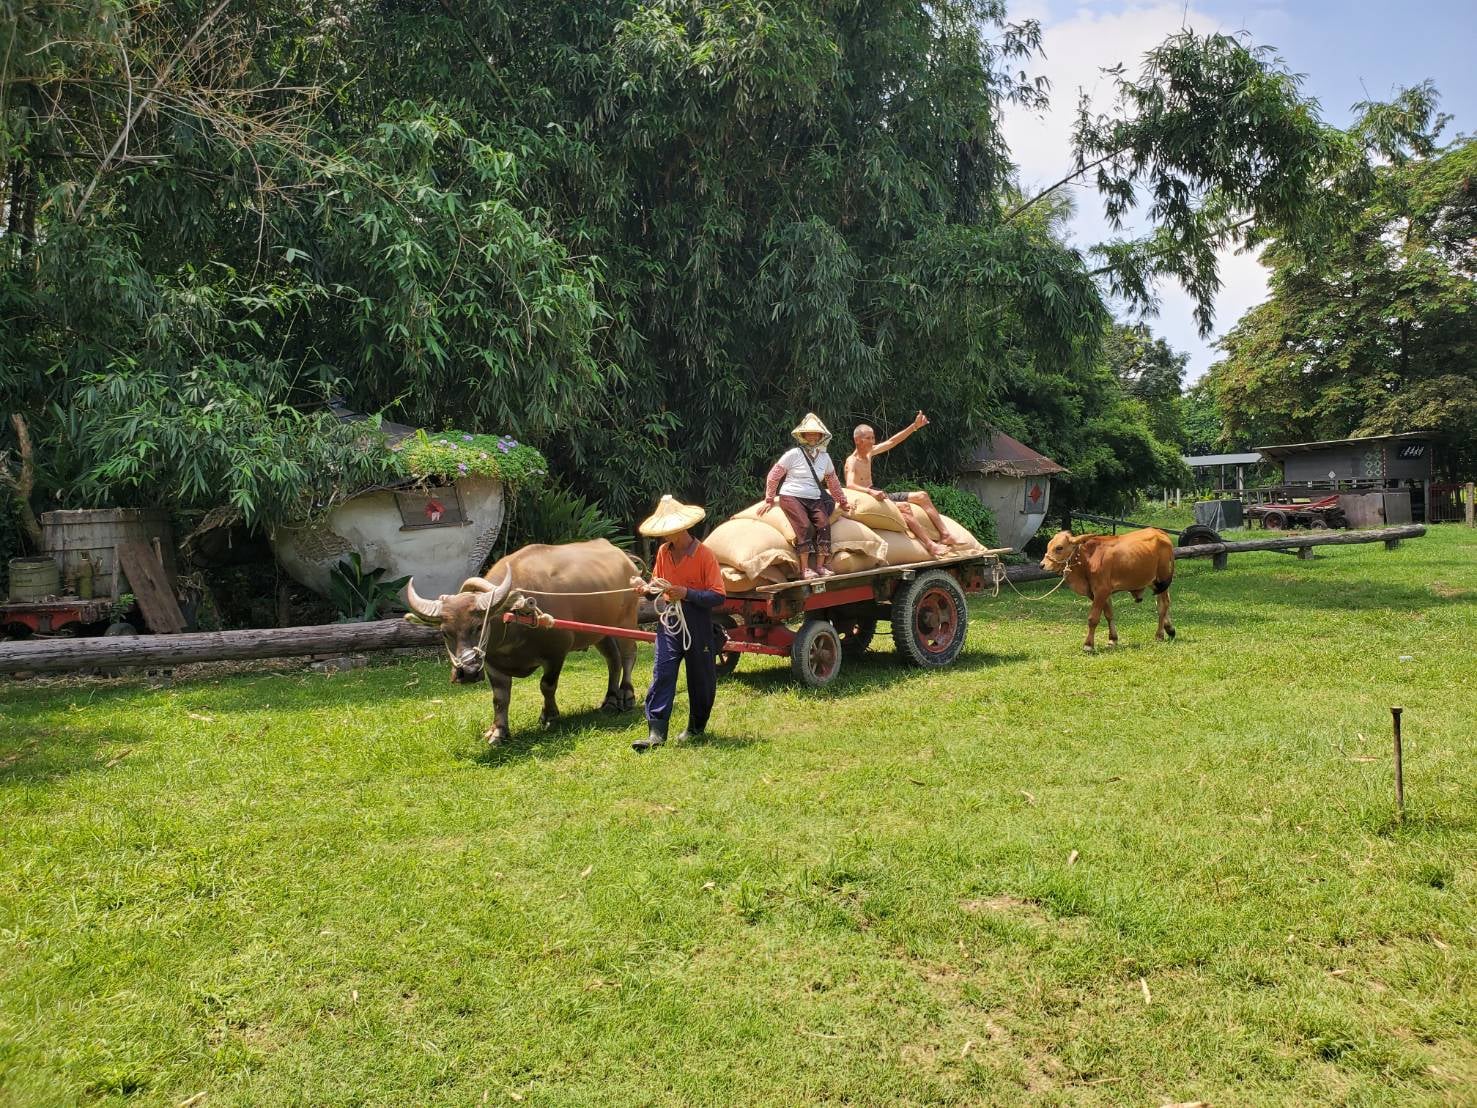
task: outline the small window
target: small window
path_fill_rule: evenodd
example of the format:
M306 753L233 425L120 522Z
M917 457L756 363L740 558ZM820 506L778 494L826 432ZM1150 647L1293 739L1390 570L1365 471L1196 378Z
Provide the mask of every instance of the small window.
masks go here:
M441 527L462 527L472 522L465 517L464 509L457 491L453 485L441 488L419 490L397 491L395 495L402 520L401 531Z

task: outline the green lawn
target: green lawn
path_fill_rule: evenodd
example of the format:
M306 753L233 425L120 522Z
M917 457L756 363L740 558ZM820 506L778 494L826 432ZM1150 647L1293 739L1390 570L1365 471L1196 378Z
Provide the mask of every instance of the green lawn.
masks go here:
M969 652L949 671L902 670L887 644L821 694L798 690L782 662L751 658L721 687L713 739L639 758L628 749L639 720L598 715L604 665L591 653L565 669L563 726L539 733L535 683L516 686L512 746L489 752L477 739L491 716L489 693L447 684L444 662L389 664L331 677L259 671L151 689L142 682L0 683L0 1102L30 1105L122 1100L201 1104L753 1103L1472 1103L1477 1100L1477 662L1477 533L1446 526L1399 549L1343 547L1307 563L1271 553L1233 556L1230 571L1181 562L1173 595L1177 642L1153 642L1153 604L1120 603L1121 648L1082 654L1086 602L1062 589L1039 604L1011 593L974 603ZM1406 706L1408 819L1394 822L1388 708Z

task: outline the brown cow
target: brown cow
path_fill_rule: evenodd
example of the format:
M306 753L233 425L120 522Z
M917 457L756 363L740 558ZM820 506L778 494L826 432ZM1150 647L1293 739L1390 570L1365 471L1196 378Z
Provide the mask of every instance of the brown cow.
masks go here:
M1167 534L1157 528L1146 528L1119 536L1097 535L1074 535L1063 529L1050 542L1040 565L1048 571L1062 575L1073 591L1092 600L1084 649L1093 651L1095 631L1101 615L1105 613L1108 621L1110 646L1118 641L1111 600L1113 592L1127 591L1140 603L1145 589L1152 586L1158 602L1158 622L1156 639L1175 638L1175 628L1169 620L1169 593L1174 571L1174 548Z
M636 699L631 677L636 652L634 640L593 633L506 623L499 617L525 596L535 600L542 611L555 617L610 627L636 628L638 599L629 582L638 571L626 554L602 538L578 544L526 546L497 561L484 577L468 579L457 593L429 600L416 595L411 582L405 590L410 619L440 627L455 683L475 682L485 673L494 697L494 724L483 735L493 745L509 737L508 712L513 679L544 669L539 685L545 699L539 722L547 726L559 717L556 696L560 674L569 652L595 646L608 662L608 685L603 707L614 711L634 708Z

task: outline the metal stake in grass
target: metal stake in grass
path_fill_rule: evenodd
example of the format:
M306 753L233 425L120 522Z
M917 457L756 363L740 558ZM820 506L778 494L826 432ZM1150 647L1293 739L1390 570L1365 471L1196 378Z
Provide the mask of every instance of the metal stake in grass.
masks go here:
M1403 822L1405 812L1403 780L1403 759L1401 725L1402 707L1392 705L1394 770L1395 776L1395 788L1397 807L1397 819Z

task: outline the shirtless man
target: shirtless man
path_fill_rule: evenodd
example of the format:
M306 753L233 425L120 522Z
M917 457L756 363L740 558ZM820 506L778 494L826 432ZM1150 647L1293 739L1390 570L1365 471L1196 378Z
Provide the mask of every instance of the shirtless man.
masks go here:
M890 493L873 485L872 461L875 456L891 450L930 422L921 410L912 423L881 443L876 442L876 434L871 426L863 424L856 427L853 434L855 450L845 461L845 487L896 503L909 529L934 557L946 555L954 543L928 493L921 490ZM937 542L930 538L914 515L915 508L920 509L929 517L941 539Z

